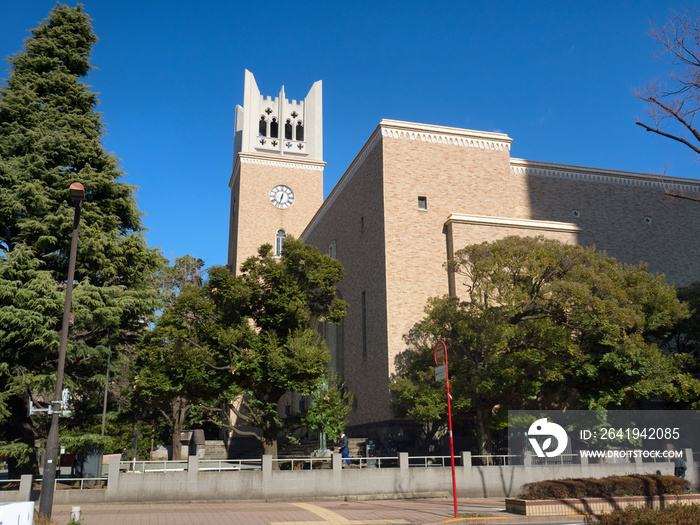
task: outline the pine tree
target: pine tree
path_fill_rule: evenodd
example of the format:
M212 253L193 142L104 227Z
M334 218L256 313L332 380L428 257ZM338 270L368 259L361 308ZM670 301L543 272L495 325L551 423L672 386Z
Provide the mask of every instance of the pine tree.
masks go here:
M155 293L149 282L155 269L162 263L159 253L146 247L140 213L135 203L134 188L120 180L123 174L114 155L105 151L101 138L105 128L96 109L98 98L81 80L90 72L90 51L96 40L89 16L79 7L57 5L25 41L24 49L8 59L11 67L6 85L0 87L0 454L10 458L11 474L32 471L35 439L46 435L36 429L46 418L26 416L29 399L40 405L54 389L64 293L74 209L68 190L71 182L81 182L87 191L81 218L73 302L75 321L70 333L64 385L71 389L75 416L61 425L89 425L92 417L100 417L108 332L114 345L131 341L144 329L144 321L155 306Z

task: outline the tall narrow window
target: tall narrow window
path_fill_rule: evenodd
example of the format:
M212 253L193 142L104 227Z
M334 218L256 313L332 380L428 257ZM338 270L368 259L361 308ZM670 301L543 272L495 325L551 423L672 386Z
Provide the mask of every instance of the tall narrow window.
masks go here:
M423 210L427 210L427 197L423 196L419 196L418 199L418 209Z
M292 134L293 128L292 124L290 120L286 120L285 127L285 139L288 140L292 140Z
M334 240L330 242L329 246L328 253L331 258L335 259L337 258L336 245L336 241Z
M283 247L286 237L284 230L279 230L276 235L275 252L275 256L279 257L281 256Z
M366 322L367 318L366 311L366 294L363 290L361 298L362 334L362 350L363 356L367 356L367 327Z
M261 116L261 118L259 124L259 136L267 137L267 122L265 118L265 116Z
M304 129L303 125L301 121L298 121L296 125L296 140L299 141L303 141L304 139Z
M274 138L278 138L278 123L276 119L277 118L272 118L272 120L270 126L270 137Z

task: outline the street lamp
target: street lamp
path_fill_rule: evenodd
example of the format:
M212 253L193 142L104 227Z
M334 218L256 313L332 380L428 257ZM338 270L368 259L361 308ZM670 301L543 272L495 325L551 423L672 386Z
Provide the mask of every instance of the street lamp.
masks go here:
M57 467L56 462L59 450L59 418L61 411L62 389L70 314L77 248L80 215L83 201L85 197L85 191L83 185L77 182L70 185L70 195L75 203L75 209L73 229L70 252L62 326L55 392L49 413L51 414L51 425L46 444L44 468L39 506L39 512L49 517L51 517Z

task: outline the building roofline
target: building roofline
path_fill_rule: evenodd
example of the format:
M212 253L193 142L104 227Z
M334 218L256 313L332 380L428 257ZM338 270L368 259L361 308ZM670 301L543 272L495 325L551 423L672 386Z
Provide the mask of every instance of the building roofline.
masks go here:
M700 193L700 179L695 179L624 171L545 162L511 158L511 172L525 174L531 176L537 176L613 184L629 186L650 187L659 187L668 190L688 191Z
M328 209L337 198L337 197L352 178L364 159L371 153L379 142L382 136L381 131L381 122L370 136L334 187L332 191L324 201L300 236L300 238L305 241L308 234L312 231Z
M302 233L301 238L305 240L354 175L364 160L374 149L383 137L488 149L505 150L509 151L512 140L507 134L408 122L388 119L382 119ZM588 167L511 158L510 163L511 172L534 176L538 176L640 187L658 187L667 190L682 192L700 193L700 179L684 178Z
M352 178L364 159L371 153L383 137L414 140L425 142L441 143L462 146L489 149L509 150L512 139L503 133L488 132L450 127L383 119L377 126L312 219L309 224L301 235L301 239L305 239L335 200L342 190Z
M562 222L527 219L486 216L452 213L444 224L467 224L516 228L520 228L532 230L536 230L560 232L570 232L579 233L582 231L576 224Z
M449 144L472 146L487 145L485 149L509 149L512 140L507 134L496 132L490 132L443 126L415 123L395 120L383 119L378 126L386 131L385 136L397 138L409 138L428 142L451 143Z

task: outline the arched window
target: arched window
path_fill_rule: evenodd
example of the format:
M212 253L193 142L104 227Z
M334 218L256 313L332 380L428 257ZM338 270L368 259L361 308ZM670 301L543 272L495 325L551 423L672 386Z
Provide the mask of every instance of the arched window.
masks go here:
M286 120L285 127L285 139L288 140L292 140L292 134L293 128L292 124L290 120Z
M272 120L270 126L270 137L274 138L278 138L278 123L276 118L272 118Z
M259 136L267 137L267 122L264 115L262 115L259 124Z
M298 121L296 125L296 140L299 141L303 141L304 139L304 129L303 125L301 121Z
M275 256L280 257L282 252L282 250L286 237L284 230L279 230L276 235L275 250Z

